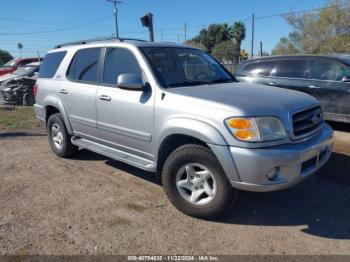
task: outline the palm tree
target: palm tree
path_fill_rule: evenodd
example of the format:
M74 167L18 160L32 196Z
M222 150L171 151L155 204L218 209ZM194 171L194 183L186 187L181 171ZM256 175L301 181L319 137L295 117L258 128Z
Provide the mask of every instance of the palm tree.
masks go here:
M234 23L231 30L232 30L232 36L233 40L237 45L239 48L240 49L242 41L245 39L246 33L246 29L244 23L240 21L236 22L234 22Z

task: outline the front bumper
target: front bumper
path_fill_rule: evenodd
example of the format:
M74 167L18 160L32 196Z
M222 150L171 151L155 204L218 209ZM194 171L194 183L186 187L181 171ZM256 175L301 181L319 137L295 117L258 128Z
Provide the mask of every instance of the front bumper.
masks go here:
M315 172L327 162L332 152L332 144L333 131L331 127L326 124L323 129L316 135L305 142L299 143L260 149L251 149L234 147L230 147L230 151L236 166L240 181L230 181L233 187L243 190L261 192L274 191L290 187L305 179ZM275 170L275 177L269 181L266 174L271 170Z

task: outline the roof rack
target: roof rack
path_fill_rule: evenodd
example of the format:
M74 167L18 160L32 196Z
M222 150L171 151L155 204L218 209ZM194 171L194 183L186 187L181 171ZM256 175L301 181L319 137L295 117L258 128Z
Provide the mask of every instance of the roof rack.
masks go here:
M128 41L132 41L147 42L146 40L129 38L125 38L109 37L104 37L100 38L96 38L92 39L81 40L70 42L65 43L57 45L53 48L60 48L65 46L78 45L93 43L97 42L112 41L121 42Z

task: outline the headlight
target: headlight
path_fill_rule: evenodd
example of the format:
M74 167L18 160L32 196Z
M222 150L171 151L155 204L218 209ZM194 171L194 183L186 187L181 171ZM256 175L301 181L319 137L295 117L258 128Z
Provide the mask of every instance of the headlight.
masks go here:
M251 118L230 118L224 121L226 125L235 138L242 141L251 142L255 142L272 141L282 139L286 137L286 131L283 124L278 118L274 117L253 117Z

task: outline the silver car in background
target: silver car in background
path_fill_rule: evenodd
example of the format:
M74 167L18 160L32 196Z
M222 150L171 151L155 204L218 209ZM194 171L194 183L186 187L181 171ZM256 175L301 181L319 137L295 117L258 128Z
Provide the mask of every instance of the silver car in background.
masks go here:
M311 96L298 92L270 87L236 82L233 76L211 56L202 50L174 44L117 39L98 39L59 45L46 55L35 87L36 99L35 110L36 116L45 122L51 147L54 153L61 157L67 157L77 152L78 148L84 148L151 172L155 172L161 176L162 184L169 199L177 208L188 215L204 218L217 217L229 209L235 201L238 190L244 190L261 192L279 190L292 186L308 177L325 164L331 155L333 130L324 122L322 110L318 101Z

